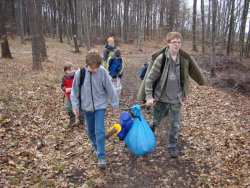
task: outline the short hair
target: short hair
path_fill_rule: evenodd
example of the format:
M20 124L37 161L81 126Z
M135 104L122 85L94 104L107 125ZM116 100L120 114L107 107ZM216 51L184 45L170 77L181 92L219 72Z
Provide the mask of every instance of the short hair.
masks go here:
M171 43L170 42L174 39L177 38L177 39L181 39L182 41L182 37L180 33L178 32L169 32L167 35L167 42Z
M86 65L92 67L93 67L93 66L97 68L98 66L99 68L102 62L102 58L97 50L92 50L88 52L86 56Z
M63 66L64 72L69 69L73 67L73 64L70 62L65 62Z

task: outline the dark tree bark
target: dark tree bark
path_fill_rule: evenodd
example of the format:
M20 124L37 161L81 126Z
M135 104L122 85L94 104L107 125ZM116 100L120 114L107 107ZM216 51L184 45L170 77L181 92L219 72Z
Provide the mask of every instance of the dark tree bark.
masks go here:
M204 11L204 0L201 0L201 15L202 29L202 53L205 53L205 26Z
M211 77L216 77L216 56L215 43L216 27L216 22L217 6L217 0L212 0L212 24L211 41Z
M248 57L249 57L250 45L250 22L249 20L249 25L248 36L246 45L245 56Z
M59 41L61 43L63 43L63 41L62 37L63 39L62 34L62 26L61 22L62 18L62 14L61 11L62 13L61 9L62 11L61 4L61 0L57 0L58 14L58 27Z
M211 34L210 33L210 27L211 13L211 0L207 0L209 1L208 11L207 24L207 32L206 33L207 39L209 39Z
M33 0L27 0L28 14L30 29L31 36L32 42L32 48L33 66L33 70L41 70L42 68L40 53L39 39L39 35L37 29L36 19L35 10L35 4Z
M18 0L18 12L19 24L19 28L21 39L21 44L25 44L24 35L24 30L23 17L23 13L22 0Z
M39 41L40 50L41 56L41 61L45 61L48 57L47 55L47 51L44 37L43 31L43 27L42 10L42 4L41 0L35 0L36 4L37 22L37 28L39 35L38 39Z
M4 17L4 12L2 8L2 1L0 1L0 35L1 45L2 57L5 58L12 58L11 52L10 51L8 42L7 38L7 34L6 29Z
M192 28L193 34L192 39L193 37L193 45L192 49L193 51L197 51L196 36L196 22L197 8L197 0L193 0L193 23Z
M230 25L228 38L227 51L227 55L231 55L230 54L232 50L232 44L234 28L234 22L235 22L234 18L234 14L235 0L232 0L231 14L230 21Z
M90 47L89 32L88 22L87 9L87 5L86 0L84 0L83 3L83 7L84 19L83 17L84 23L84 28L85 42L87 47L87 51L90 51Z
M70 0L68 0L71 17L72 23L72 31L74 43L75 48L75 52L78 53L80 52L79 47L77 41L77 36L76 32L75 19L73 8L72 1Z
M244 6L241 19L241 26L240 30L239 43L240 56L240 60L242 60L244 49L244 45L245 33L246 23L248 12L249 4L249 0L245 0L244 2Z

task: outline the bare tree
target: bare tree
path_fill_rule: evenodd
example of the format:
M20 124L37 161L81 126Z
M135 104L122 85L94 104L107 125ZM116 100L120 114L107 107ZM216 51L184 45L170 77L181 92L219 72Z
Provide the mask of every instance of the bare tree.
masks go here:
M205 26L204 11L204 0L201 0L201 15L202 29L202 53L205 53Z
M37 21L37 28L39 35L38 40L39 38L39 42L41 57L41 61L45 61L48 57L47 55L47 51L44 37L43 31L43 27L42 10L42 4L41 0L35 0L36 4L36 9L37 17L36 15Z
M73 5L71 0L68 0L70 12L71 13L72 27L73 38L74 40L75 52L78 53L80 52L79 47L77 41L76 29L75 22L75 18L73 9Z
M249 57L250 45L250 22L249 20L249 25L248 36L246 46L245 56L248 57Z
M216 22L217 6L217 0L212 0L212 24L211 41L211 77L216 77L216 56L215 43L216 27Z
M232 4L231 11L230 24L228 38L227 51L227 55L231 55L230 54L232 50L232 44L234 28L234 22L235 22L234 18L235 0L231 0Z
M7 34L6 29L4 17L4 12L2 8L2 1L0 1L0 35L1 45L2 57L5 58L12 58L12 56L10 51L8 42L7 38Z
M82 0L77 0L76 3L77 7L76 5L76 12L77 28L77 36L79 40L79 47L83 47L83 43L82 32L82 6L83 8L82 4Z
M192 49L193 51L197 51L196 36L196 23L197 9L197 0L193 0L193 23L192 27L193 35L193 45Z
M83 15L84 20L83 18L84 22L84 30L85 42L87 47L87 51L90 51L90 47L89 32L88 22L87 9L87 4L86 0L83 0L83 9L84 17Z
M249 4L249 0L245 0L244 2L244 6L241 19L241 26L240 31L239 42L240 56L240 60L242 60L244 48L244 44L245 34L246 23L248 12Z
M33 65L33 69L36 70L41 70L42 68L41 60L40 56L39 39L39 35L37 29L36 19L35 10L35 4L33 0L27 0L28 14L30 29L31 36L32 42L32 49Z
M22 0L18 0L18 14L19 24L19 28L21 39L21 44L25 44L24 35L24 30L23 17L23 13L22 8L23 10L22 4Z
M145 3L144 1L140 2L143 4L141 4L142 8L141 16L140 20L141 20L140 26L140 30L139 43L138 51L142 51L142 42L144 33L145 21Z

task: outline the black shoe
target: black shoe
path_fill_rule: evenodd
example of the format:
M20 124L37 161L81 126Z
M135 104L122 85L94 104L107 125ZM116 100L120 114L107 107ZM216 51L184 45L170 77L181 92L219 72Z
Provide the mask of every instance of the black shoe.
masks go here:
M150 126L151 129L153 133L155 132L155 128L154 128Z
M178 152L177 147L169 147L169 150L171 158L177 158L178 156Z

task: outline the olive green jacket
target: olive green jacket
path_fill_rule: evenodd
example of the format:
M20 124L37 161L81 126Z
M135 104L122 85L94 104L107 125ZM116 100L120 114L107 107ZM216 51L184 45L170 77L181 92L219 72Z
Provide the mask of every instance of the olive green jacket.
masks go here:
M161 53L166 51L167 47L164 47L152 55L152 58L147 70L145 77L140 87L138 95L138 100L144 101L150 99L154 98L155 99L159 99L161 96L162 90L164 85L166 81L166 73L163 72L161 75L160 71L163 55L162 57ZM186 97L189 93L189 76L200 85L204 85L206 82L205 78L199 68L195 61L191 56L191 55L181 49L179 50L180 54L180 68L181 74L180 72L182 91L182 96L178 96L178 98L182 98ZM155 86L154 97L153 94L153 84L157 81L156 88ZM165 67L166 69L166 66L168 62L166 62Z

